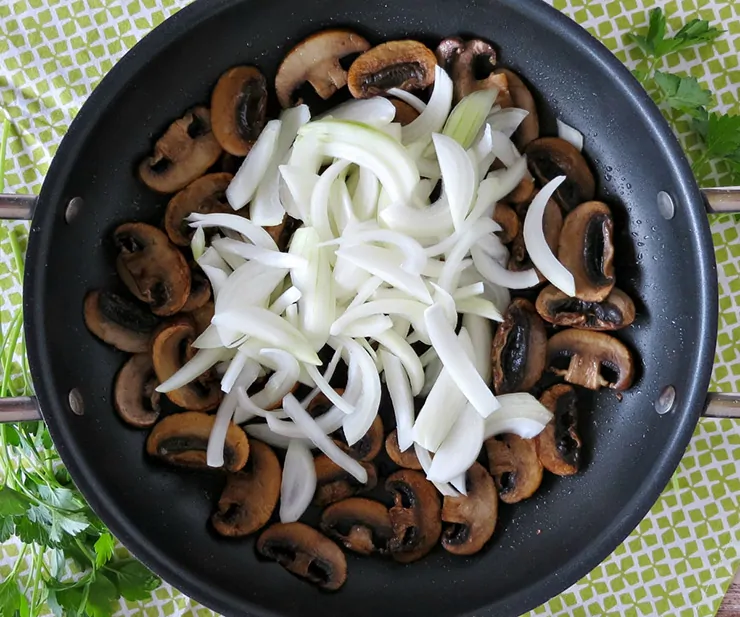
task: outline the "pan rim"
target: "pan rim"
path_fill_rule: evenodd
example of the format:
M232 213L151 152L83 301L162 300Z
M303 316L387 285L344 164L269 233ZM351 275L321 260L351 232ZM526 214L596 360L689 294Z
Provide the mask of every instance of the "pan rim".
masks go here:
M144 37L111 69L85 103L69 129L52 162L41 192L29 239L26 276L23 289L25 329L31 371L41 409L59 453L88 502L132 553L169 583L189 596L221 613L232 614L236 611L279 617L278 613L252 603L244 597L221 590L218 594L204 588L197 579L154 546L113 507L90 466L75 457L68 443L73 443L73 435L66 418L65 400L54 382L50 358L45 341L46 326L42 309L46 277L44 264L45 248L50 245L54 226L63 223L63 186L77 155L101 113L147 61L200 21L211 18L245 0L200 0L182 9ZM717 277L709 225L703 210L701 194L679 143L656 106L628 70L605 46L565 15L540 0L499 0L508 5L528 5L533 20L544 22L561 37L578 46L604 70L615 76L624 92L642 111L653 132L653 137L672 168L679 192L673 199L685 206L696 236L698 272L701 291L697 303L696 317L700 322L700 338L686 381L689 385L683 397L685 413L678 419L656 467L631 500L592 544L551 575L535 582L503 600L495 600L475 611L475 615L520 614L547 601L587 574L617 548L653 506L678 465L701 414L711 374L718 318Z

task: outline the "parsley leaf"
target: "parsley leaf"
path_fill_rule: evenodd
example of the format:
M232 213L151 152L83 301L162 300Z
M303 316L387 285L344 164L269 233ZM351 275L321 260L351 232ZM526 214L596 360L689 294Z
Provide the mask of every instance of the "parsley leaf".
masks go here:
M690 21L686 24L672 37L666 38L667 25L665 16L661 8L655 8L650 12L648 29L647 34L629 33L626 38L639 46L645 56L651 56L656 60L668 54L683 50L696 45L711 42L723 33L723 30L713 27L707 21L697 18Z
M99 568L106 564L112 557L114 552L115 544L114 538L111 534L106 532L100 535L100 536L94 545L94 549L96 558L96 567Z
M709 157L726 158L734 162L740 162L740 115L722 115L715 113L709 113L706 136L705 140Z
M98 572L88 588L88 595L85 607L86 613L91 617L111 617L113 613L114 603L119 597L116 587L104 574Z
M126 559L109 565L106 569L112 573L119 593L127 600L132 601L146 600L150 597L152 592L159 586L159 579L148 570L145 566L133 559Z
M15 579L11 578L0 585L0 615L12 617L21 607L21 592Z
M16 516L25 514L32 502L21 493L6 486L0 489L0 517L9 516Z
M13 517L9 516L0 517L0 544L6 541L15 533L15 522Z
M712 98L711 92L703 88L695 77L684 77L656 70L654 78L660 93L660 102L664 102L672 109L700 118L705 107L711 104Z

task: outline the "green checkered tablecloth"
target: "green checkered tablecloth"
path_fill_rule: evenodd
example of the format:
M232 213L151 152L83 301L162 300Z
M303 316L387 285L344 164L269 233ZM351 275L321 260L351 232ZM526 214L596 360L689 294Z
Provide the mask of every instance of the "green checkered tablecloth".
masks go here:
M593 572L531 615L572 616L600 615L669 616L715 615L740 559L740 423L727 420L702 420L676 475L657 504L627 540ZM188 2L183 0L0 0L0 107L12 118L14 130L9 144L10 162L6 177L7 191L37 193L62 136L88 95L113 64L146 33ZM597 36L632 69L641 57L624 42L623 34L646 23L649 8L663 6L672 29L696 15L720 25L726 32L714 47L686 50L670 61L668 68L688 71L714 92L719 110L739 112L740 0L548 0ZM713 380L713 389L740 393L740 256L739 219L726 215L713 218L712 225L720 278L720 331ZM147 603L121 604L118 615L214 615L164 583ZM21 302L19 283L11 273L7 229L0 227L0 279L2 320L8 324L9 312ZM13 541L0 546L0 581L19 550ZM697 138L689 134L689 124L678 119L675 126L690 153L698 149ZM726 168L704 169L717 185L727 181Z

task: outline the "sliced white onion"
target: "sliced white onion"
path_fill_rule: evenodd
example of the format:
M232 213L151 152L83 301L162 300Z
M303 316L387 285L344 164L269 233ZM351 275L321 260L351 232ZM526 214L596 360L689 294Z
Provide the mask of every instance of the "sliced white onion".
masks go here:
M480 247L472 247L471 254L475 267L482 277L494 284L511 289L525 289L533 287L539 284L539 278L535 269L531 268L528 270L516 272L506 269L497 261L488 255Z
M415 452L421 466L425 473L428 473L432 463L432 459L429 451L422 447L418 444L414 444ZM460 493L448 483L436 483L435 481L434 486L443 496L459 497Z
M396 421L398 445L401 452L405 451L413 445L414 401L408 378L399 359L394 354L381 350L380 354L382 359L386 381L392 404Z
M209 280L213 293L214 299L217 299L221 291L226 284L228 279L228 274L223 270L214 266L204 265L200 265L201 268Z
M361 123L379 128L387 125L393 122L396 110L392 103L388 100L382 97L375 97L367 99L350 100L335 107L315 119L318 120L330 119L350 121Z
M486 121L492 131L498 131L510 138L530 113L526 110L512 107L500 110L490 115Z
M473 465L479 454L484 440L484 418L468 403L435 454L427 478L435 482L448 482L463 474Z
M301 517L313 499L317 483L315 464L310 449L298 440L291 440L288 446L284 461L280 497L280 522L285 523L295 522Z
M242 372L245 366L250 360L248 355L238 350L237 351L228 366L228 367L223 375L221 382L221 390L228 395L234 385L238 377Z
M393 323L391 319L384 315L377 315L358 320L348 325L344 331L344 335L353 338L372 338L380 335L393 328Z
M436 451L451 429L466 404L465 398L446 368L442 368L430 390L415 421L412 433L415 442L431 452Z
M462 495L467 496L466 475L468 473L464 472L451 480L449 484L454 488Z
M361 220L367 220L375 217L380 190L380 185L376 176L366 167L360 167L358 172L358 180L357 185L352 195L352 199L356 216Z
M226 190L226 196L229 203L234 210L238 210L246 206L253 197L269 166L276 148L281 128L281 120L271 120L265 125L256 142L250 151Z
M197 262L198 260L203 254L205 252L206 244L205 232L204 232L203 228L197 228L194 233L192 237L190 245L191 251L193 255L193 259Z
M503 433L513 433L525 439L531 439L539 434L553 418L553 414L531 395L527 393L504 394L498 397L501 406L500 410L485 419L484 439Z
M447 119L442 132L446 135L451 137L466 149L472 145L491 111L494 102L498 94L498 88L475 91L464 97L454 108Z
M408 342L400 335L397 332L390 330L377 335L373 337L378 343L384 347L392 354L400 360L406 372L411 387L412 395L417 396L420 392L424 383L424 376L423 367L417 354Z
M353 402L355 406L355 411L343 420L343 430L347 444L351 446L359 441L369 430L378 412L381 398L381 384L378 370L371 356L362 346L352 339L345 337L338 337L338 342L349 356L348 369L348 380L346 394Z
M283 199L287 209L294 210L291 214L294 218L298 218L307 224L311 224L310 211L311 196L319 179L317 174L307 169L290 165L280 165L279 171L292 200L292 207L288 209L288 199Z
M458 229L470 211L475 194L476 184L476 172L472 162L464 148L455 139L435 132L432 137L444 184L444 189L449 205L449 209L454 226Z
M445 70L438 65L435 69L435 78L433 90L428 104L422 109L412 101L411 97L417 100L414 96L406 92L393 90L393 95L400 98L420 112L419 116L406 126L403 127L402 138L405 145L417 141L427 143L433 133L438 133L443 129L452 104L453 88L453 83Z
M338 335L342 333L344 327L349 324L358 319L371 316L377 314L386 314L388 315L399 314L410 320L415 329L426 332L426 328L424 324L423 312L427 305L415 300L404 300L389 299L369 302L347 311L334 322L331 327L331 335Z
M574 277L555 256L547 243L544 232L544 212L550 198L565 179L565 176L558 176L546 184L535 197L529 207L524 223L523 234L526 248L532 261L546 279L568 296L574 296L576 291Z
M493 335L492 329L490 321L483 317L470 314L465 314L462 321L464 329L465 327L471 339L474 352L474 365L479 374L486 384L491 384L491 347Z
M266 306L272 293L283 282L288 269L269 267L257 261L248 261L231 274L223 286L215 304L215 314L231 311L240 311L245 305Z
M193 381L216 364L218 362L230 357L234 353L219 347L218 349L201 349L197 351L195 355L176 372L157 387L156 392L165 393L173 391L186 385Z
M571 144L580 151L583 151L584 137L581 132L565 123L559 119L556 119L558 131L558 136Z
M491 131L492 145L492 152L507 168L513 166L521 156L513 142L502 131Z
M221 213L202 214L196 213L192 213L187 219L191 227L197 228L202 227L206 228L217 227L235 231L257 246L274 251L278 250L276 243L266 230L240 215Z
M300 290L293 286L291 286L286 290L270 305L269 310L277 315L281 315L287 307L299 301L302 295Z
M299 441L309 447L314 446L306 437L292 438L281 435L271 430L267 424L249 424L243 427L247 434L269 445L282 449L287 449L292 441Z
M461 233L458 240L448 254L438 280L438 283L440 287L450 293L454 293L453 280L454 282L455 273L459 271L459 266L470 250L483 237L500 230L500 226L496 221L487 218L479 220L475 226L468 229L463 233Z
M424 111L427 105L419 98L413 94L399 88L390 88L387 92L388 95L396 97L409 105L420 114Z
M257 261L268 266L285 269L303 267L307 266L305 260L291 254L275 250L270 250L251 244L227 238L213 240L212 246L222 254L229 253L237 255L245 259Z
M458 301L482 295L484 293L485 289L483 282L476 282L463 286L456 289L453 295L453 299L457 302Z

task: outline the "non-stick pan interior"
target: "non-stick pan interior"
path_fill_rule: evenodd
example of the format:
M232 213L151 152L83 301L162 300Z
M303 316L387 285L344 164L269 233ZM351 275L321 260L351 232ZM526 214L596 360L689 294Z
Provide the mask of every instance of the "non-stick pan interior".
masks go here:
M440 0L320 0L226 1L202 0L162 26L112 71L85 107L59 151L47 180L33 227L25 301L33 374L42 406L56 442L75 479L103 519L138 556L183 591L227 614L355 616L434 614L515 615L543 601L583 575L619 543L651 505L680 458L701 408L711 362L716 315L711 245L699 197L673 136L626 70L586 33L538 0L498 0L455 2ZM82 321L82 300L88 289L117 285L109 236L117 224L133 219L159 223L166 200L151 193L135 178L134 168L168 124L194 103L205 102L219 74L233 64L255 63L270 77L288 48L303 36L329 26L350 26L374 41L416 36L431 44L448 35L473 35L493 41L500 50L500 62L521 72L536 90L551 135L555 116L581 130L598 180L600 197L613 206L618 224L618 285L632 294L640 310L634 326L619 335L639 357L638 381L620 402L613 392L600 392L580 415L586 462L583 473L567 480L549 476L535 498L513 507L503 505L492 545L475 559L452 557L440 549L419 563L404 567L385 560L349 557L349 581L338 594L323 594L297 580L276 565L257 562L252 540L230 541L214 536L207 522L223 482L218 476L173 471L148 461L143 451L146 433L123 426L111 407L112 380L125 357L91 337ZM675 412L659 417L652 405L662 388L671 383L678 390ZM676 201L676 217L665 221L655 204L660 190L668 191ZM74 416L67 407L67 393L77 386L85 402L85 416ZM82 197L85 207L71 224L64 223L64 205L74 196Z

